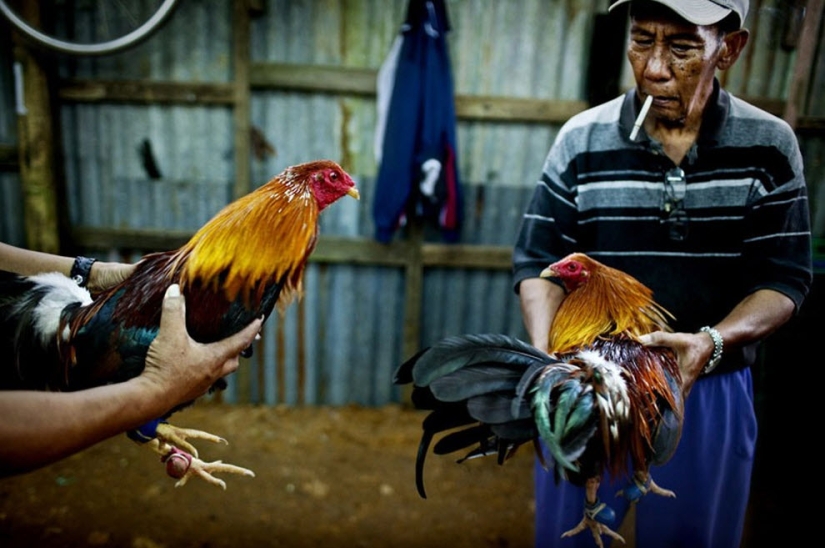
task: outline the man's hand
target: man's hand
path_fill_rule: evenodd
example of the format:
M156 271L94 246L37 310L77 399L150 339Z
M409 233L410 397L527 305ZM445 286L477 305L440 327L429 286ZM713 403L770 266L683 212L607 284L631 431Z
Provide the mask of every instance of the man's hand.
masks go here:
M640 341L647 346L654 346L667 347L673 350L676 354L682 378L682 390L686 397L713 352L713 342L706 333L672 333L657 331L640 337Z
M185 303L178 284L168 287L164 300L159 332L149 347L143 372L140 377L146 380L158 395L168 401L168 409L202 396L219 379L235 371L239 365L239 354L253 342L261 327L262 319L256 319L241 331L221 341L208 344L199 343L192 339L186 330Z

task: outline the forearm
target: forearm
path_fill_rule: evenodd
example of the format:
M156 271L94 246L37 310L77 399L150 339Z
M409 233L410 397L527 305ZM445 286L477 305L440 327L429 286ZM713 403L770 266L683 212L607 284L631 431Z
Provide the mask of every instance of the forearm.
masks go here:
M778 329L793 316L795 306L792 300L783 294L769 289L765 289L754 292L745 298L720 322L714 326L722 336L726 347L742 346L763 339Z
M723 340L723 354L734 348L763 340L789 320L793 316L795 305L790 298L776 291L766 289L757 291L744 299L721 321L711 326L718 330ZM677 351L685 391L689 391L696 379L700 377L714 350L714 344L712 338L704 332L692 333L670 333L658 332L642 338L646 344L669 347Z
M0 391L0 440L0 476L26 472L57 461L103 440L137 427L164 414L169 402L140 377L129 381L76 392Z
M564 297L564 290L556 284L540 278L530 278L522 281L519 287L519 294L522 316L525 327L533 345L544 351L548 351L549 341L549 332L553 318Z
M72 258L19 248L0 242L0 269L26 276L47 272L59 272L69 276L74 260Z

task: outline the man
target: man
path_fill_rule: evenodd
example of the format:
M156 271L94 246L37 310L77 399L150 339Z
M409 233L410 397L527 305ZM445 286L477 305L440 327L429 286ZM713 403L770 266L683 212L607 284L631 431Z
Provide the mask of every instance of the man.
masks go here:
M52 392L0 390L0 477L26 472L50 464L113 436L138 427L163 415L176 406L204 395L214 382L236 370L240 352L251 344L260 329L261 319L256 320L235 335L211 344L200 344L189 337L186 329L184 300L177 285L171 285L164 298L159 332L148 349L144 371L139 376L124 382L73 392ZM22 249L0 243L0 269L26 275L54 271L70 275L75 259ZM85 274L89 288L103 289L125 278L134 269L133 265L104 262L87 263Z
M655 298L675 315L674 333L653 333L644 343L672 347L677 353L687 397L683 433L677 453L666 465L652 470L657 484L676 492L676 499L647 494L636 506L636 541L638 547L739 547L743 531L757 433L750 366L755 362L757 344L795 315L807 295L812 279L810 223L802 160L793 130L784 122L721 90L716 74L733 66L748 41L748 31L742 27L748 12L748 0L618 0L610 8L629 3L631 26L627 55L637 84L633 91L572 118L560 132L545 161L540 181L524 216L514 255L514 280L527 330L535 346L547 350L549 326L564 295L561 287L537 276L544 267L573 251L580 251L636 277L654 291ZM585 533L563 541L558 537L582 518L584 491L567 484L555 485L553 475L536 466L536 546L593 546L593 538ZM600 497L617 511L616 528L627 511L628 503L614 494L627 483L621 478L601 482ZM633 128L648 97L652 99L637 131Z

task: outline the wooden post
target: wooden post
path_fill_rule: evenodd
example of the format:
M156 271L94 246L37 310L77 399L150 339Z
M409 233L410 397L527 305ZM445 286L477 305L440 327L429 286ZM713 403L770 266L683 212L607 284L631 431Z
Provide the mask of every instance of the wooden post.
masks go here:
M402 360L410 359L420 348L421 338L424 266L422 254L424 239L424 229L420 220L413 217L408 219L408 240L411 245L411 250L405 270L405 300L403 330ZM405 385L402 389L402 403L409 403L413 389L412 385Z
M235 178L232 191L234 200L252 191L250 161L250 91L249 74L250 52L250 17L248 0L233 0L233 41L232 45L234 97L233 118L234 122L235 168ZM249 403L251 399L251 380L250 361L242 358L240 366L237 371L238 403ZM263 378L259 377L260 398L264 398L265 390ZM262 374L263 360L258 360L259 370Z
M233 191L234 199L249 193L252 189L250 167L250 84L249 76L250 54L250 20L248 0L235 0L233 6L233 82L235 86L235 100L233 114L235 130L234 142L235 146L235 181Z
M29 249L58 254L60 247L56 179L53 121L47 71L42 58L29 48L21 37L15 32L14 44L15 71L18 82L22 84L22 94L17 99L18 117L19 161L26 245ZM20 2L21 15L28 21L39 21L39 2Z
M793 76L790 85L784 115L784 119L792 128L796 129L799 117L805 114L809 89L811 72L816 52L820 26L823 12L823 0L807 0L805 8L805 12L801 35L799 40Z

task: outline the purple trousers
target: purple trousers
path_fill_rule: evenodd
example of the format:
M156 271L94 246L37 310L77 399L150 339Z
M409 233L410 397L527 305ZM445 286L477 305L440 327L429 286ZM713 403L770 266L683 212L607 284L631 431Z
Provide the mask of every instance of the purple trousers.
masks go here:
M703 378L696 382L687 400L683 433L677 452L665 465L651 468L651 476L660 487L674 491L677 498L666 498L651 493L637 501L636 548L740 548L747 508L757 435L757 426L753 400L753 388L750 368L735 372ZM584 490L563 481L556 485L552 471L545 471L537 462L535 472L536 514L536 548L593 548L595 544L591 534L586 530L571 538L561 538L562 533L578 524L583 515ZM615 493L627 485L627 479L602 478L599 498L616 510L616 520L610 527L617 531L628 508L628 502L622 497L616 497ZM611 538L603 536L604 546L610 546ZM619 541L612 546L622 546Z

